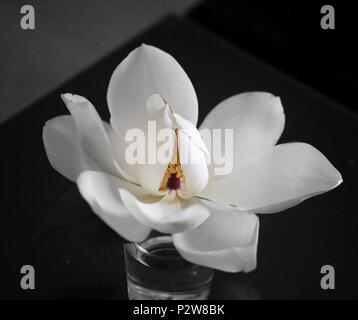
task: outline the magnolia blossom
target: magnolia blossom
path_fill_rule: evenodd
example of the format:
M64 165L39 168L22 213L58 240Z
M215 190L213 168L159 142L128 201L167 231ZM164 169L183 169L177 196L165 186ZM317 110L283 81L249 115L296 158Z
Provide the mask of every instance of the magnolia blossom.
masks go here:
M121 236L130 241L143 241L153 229L172 235L174 245L183 257L191 262L230 272L251 271L256 267L259 221L256 213L262 214L279 212L295 205L306 199L334 188L343 181L340 174L323 154L309 144L295 143L276 144L284 128L285 117L280 98L264 92L252 92L235 95L223 101L210 112L198 129L230 128L234 130L233 168L230 175L215 175L215 163L210 160L211 141L203 139L196 128L198 116L198 102L193 86L186 73L172 56L152 46L142 45L131 52L116 68L110 80L107 97L110 114L110 124L102 121L94 107L87 99L77 95L65 94L61 96L71 114L57 117L48 121L43 130L43 140L48 158L52 166L65 177L77 183L81 194L98 216ZM151 146L149 136L145 153L146 159L155 156L165 144L170 145L166 162L129 163L126 158L130 145L126 136L134 127L147 133L149 121L155 121L157 129L170 129L168 134ZM183 154L195 157L196 163L184 161Z

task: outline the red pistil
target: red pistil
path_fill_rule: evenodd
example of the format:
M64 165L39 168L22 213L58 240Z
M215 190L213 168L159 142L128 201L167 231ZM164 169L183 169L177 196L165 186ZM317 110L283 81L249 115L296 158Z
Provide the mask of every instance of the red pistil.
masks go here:
M171 174L171 176L168 180L167 183L167 187L170 189L175 190L180 189L181 185L181 183L180 178L176 177L176 174Z

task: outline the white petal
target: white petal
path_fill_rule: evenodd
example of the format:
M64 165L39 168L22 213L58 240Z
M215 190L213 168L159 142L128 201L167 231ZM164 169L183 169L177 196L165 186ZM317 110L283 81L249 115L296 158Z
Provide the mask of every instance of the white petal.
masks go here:
M161 178L166 169L167 165L166 163L163 168L160 167L148 168L148 163L144 163L146 166L141 166L128 160L126 152L133 142L137 143L138 147L143 149L145 162L148 160L148 152L147 143L149 143L153 140L148 140L148 133L149 121L155 121L156 125L156 131L158 131L158 123L160 128L172 126L172 120L162 97L158 94L154 93L147 98L147 109L142 111L145 116L146 117L140 118L139 117L135 127L127 130L124 128L120 128L116 130L109 126L106 128L113 152L119 165L130 177L129 181L137 184L141 184L141 179L144 186L148 183L150 184L156 176L160 176L157 180ZM127 135L132 130L141 130L144 140L139 139L139 134L130 137L135 141L129 141ZM148 186L148 189L153 191L153 193L157 193L159 186L157 184ZM158 146L152 151L156 154ZM143 177L146 173L151 176ZM160 172L156 174L155 169ZM132 138L136 136L136 140ZM139 173L140 179L137 177ZM155 137L150 137L156 139L156 135Z
M174 114L175 121L178 129L179 129L181 133L183 133L188 136L193 143L196 144L197 147L201 149L201 150L204 154L207 161L209 160L209 156L210 156L205 143L204 142L199 132L195 126L189 121L177 114Z
M119 174L127 178L125 172L121 169L116 161L112 151L110 142L104 125L93 105L85 98L80 96L67 93L62 95L61 96L64 102L71 113L74 119L80 140L83 147L89 155L102 169L108 173L115 175Z
M180 160L181 165L185 179L185 183L182 184L181 189L178 190L178 195L184 199L188 199L200 193L204 189L208 182L208 171L205 153L194 143L190 137L180 131L178 133L178 145Z
M124 238L130 241L142 241L147 237L151 230L150 228L140 223L124 206L118 193L118 188L128 187L130 183L105 173L96 171L85 171L79 175L77 182L81 194L90 205L93 211L110 227Z
M127 180L138 185L139 181L137 177L137 169L136 165L128 163L125 158L125 152L128 147L128 142L125 141L125 137L122 132L118 132L113 129L110 125L105 123L105 127L111 146L112 151L114 156L117 163L116 168L121 172L123 177Z
M302 143L288 143L275 146L252 159L250 163L240 169L237 175L231 175L215 181L211 181L201 195L216 202L238 205L256 213L269 213L281 211L295 205L312 196L331 190L337 186L342 182L342 178L340 174L322 153L310 145Z
M264 92L248 92L233 96L223 101L212 110L207 116L200 127L200 130L208 129L212 132L213 129L222 129L222 136L224 136L224 129L232 129L234 136L234 150L233 158L234 168L233 172L236 172L238 166L248 161L251 157L269 147L275 145L282 133L284 126L285 119L283 109L280 98ZM212 163L209 167L210 178L221 178L221 176L217 176L213 171L216 163Z
M175 191L171 191L160 200L161 201L151 199L146 195L137 195L138 198L129 191L125 189L120 189L120 194L123 201L128 210L139 220L144 224L162 233L173 233L189 231L197 227L208 218L209 214L208 210L195 199L193 199L186 201L181 201L175 196Z
M117 131L121 130L125 131L132 128L136 128L141 119L145 119L145 109L148 96L157 92L168 102L173 111L181 115L196 125L198 114L198 108L196 94L191 82L186 73L175 59L170 55L159 49L149 45L142 45L134 50L121 62L112 75L107 94L107 99L111 115L111 124Z
M43 129L43 140L47 156L53 168L70 180L76 181L77 177L82 171L89 170L99 170L98 166L86 153L83 149L79 140L75 123L71 115L66 116L60 116L47 121Z
M145 162L137 164L136 167L137 175L139 183L150 192L155 195L163 195L163 192L159 190L163 177L172 158L175 146L175 132L173 128L173 120L170 109L163 101L158 94L152 94L147 101L147 110L142 111L148 115L140 126L145 135L144 145L142 147L145 151ZM159 138L161 132L166 132L167 135L161 141ZM163 155L160 151L162 148L168 151Z
M174 245L182 256L187 260L197 264L228 272L251 271L256 268L256 256L258 239L259 221L256 215L227 206L223 206L213 203L209 204L205 200L206 206L210 207L210 217L196 229L189 232L174 234L173 237Z
M156 115L161 113L165 110L163 109L169 109L169 106L165 100L158 92L151 94L148 98L146 102L146 109L150 116L151 115ZM169 117L172 119L173 119L173 117Z

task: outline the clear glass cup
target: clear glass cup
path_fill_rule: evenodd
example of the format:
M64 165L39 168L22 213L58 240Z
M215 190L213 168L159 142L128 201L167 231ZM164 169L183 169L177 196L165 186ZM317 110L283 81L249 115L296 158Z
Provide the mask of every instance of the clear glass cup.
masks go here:
M173 245L171 236L161 235L153 235L141 243L128 243L124 244L124 249L127 277L128 296L130 300L206 300L208 297L214 272L212 269L193 264L183 259Z

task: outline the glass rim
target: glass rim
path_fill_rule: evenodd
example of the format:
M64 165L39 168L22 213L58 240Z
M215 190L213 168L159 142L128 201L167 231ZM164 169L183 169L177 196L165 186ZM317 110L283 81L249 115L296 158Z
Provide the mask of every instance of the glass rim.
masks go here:
M152 238L148 238L140 242L129 242L124 244L125 249L131 254L129 248L131 248L135 249L139 251L144 255L149 257L153 257L159 260L180 260L184 258L180 255L176 256L165 257L156 253L151 252L144 248L141 244L150 242L153 238L154 243L154 239L167 240L172 243L173 243L172 238L170 235L160 235L162 236L157 236ZM175 250L179 251L174 246L173 246Z

